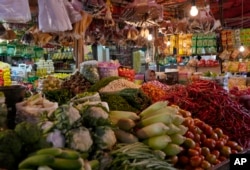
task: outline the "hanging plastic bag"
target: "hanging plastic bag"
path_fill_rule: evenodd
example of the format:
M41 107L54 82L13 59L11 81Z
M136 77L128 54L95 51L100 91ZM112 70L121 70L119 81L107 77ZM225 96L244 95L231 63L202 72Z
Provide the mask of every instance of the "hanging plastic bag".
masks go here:
M63 31L72 30L72 26L70 20L65 6L63 0L55 0L51 1L45 0L38 0L39 12L38 18L39 28L42 32L59 32Z
M72 24L81 20L82 19L82 15L78 11L74 9L73 5L67 0L64 0L64 3L69 17Z
M31 20L31 14L29 6L29 4L28 0L0 0L0 21L6 22L17 23L25 23Z
M83 7L83 3L81 1L77 0L72 0L71 3L73 5L74 9L80 12L81 10L82 12Z

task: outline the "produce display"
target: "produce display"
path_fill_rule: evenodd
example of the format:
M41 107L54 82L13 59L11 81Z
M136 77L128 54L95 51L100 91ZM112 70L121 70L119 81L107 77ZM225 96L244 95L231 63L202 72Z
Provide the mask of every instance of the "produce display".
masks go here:
M194 118L198 118L210 125L214 128L218 127L222 129L225 134L229 136L230 140L233 140L239 142L239 144L245 148L248 148L250 145L250 115L248 110L232 98L222 87L211 81L202 80L198 80L186 86L180 85L175 86L169 90L166 99L171 103L177 105L181 108L187 110L192 111L192 115Z
M164 100L168 94L167 93L168 86L158 81L150 81L148 82L147 82L143 84L142 84L141 88L145 94L149 96L152 100L154 102L162 100Z
M59 79L55 77L51 76L48 76L47 78L43 80L42 87L43 91L51 91L55 90L60 89L61 85L61 83Z
M33 94L22 102L17 103L16 125L14 129L3 128L0 132L0 169L21 170L27 169L34 170L58 170L80 170L145 170L174 170L180 169L187 170L210 169L229 159L229 154L241 152L250 147L249 134L250 116L246 101L249 97L249 90L232 89L228 92L213 81L203 80L194 80L186 85L166 85L157 81L146 82L139 86L128 80L117 76L103 78L94 84L90 83L81 72L77 72L64 81L53 77L45 78L45 88L39 93ZM56 81L61 81L61 86L51 91L51 84L55 88Z
M199 119L190 117L186 117L183 123L189 129L185 134L186 139L181 146L185 149L178 155L178 160L176 164L175 164L177 168L183 169L192 170L196 168L211 169L215 165L219 164L224 161L228 159L231 153L237 153L243 151L243 147L240 146L237 142L230 140L228 136L223 133L222 129L218 128L213 128L204 122Z
M119 79L118 79L111 82L107 85L99 90L99 92L103 93L104 92L114 92L122 90L126 88L139 88L140 86L135 84L135 83L132 82L123 78Z
M67 89L72 93L75 95L77 94L88 90L89 87L90 89L91 83L81 74L79 73L81 72L76 72L75 74L71 75L69 79L65 80L61 85L61 86L63 89Z

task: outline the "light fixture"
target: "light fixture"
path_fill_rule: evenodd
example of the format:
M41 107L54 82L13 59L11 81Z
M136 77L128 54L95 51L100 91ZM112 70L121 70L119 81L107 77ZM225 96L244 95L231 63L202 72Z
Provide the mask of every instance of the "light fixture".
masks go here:
M171 44L169 40L168 40L166 44L168 45L166 46L170 46L170 44Z
M198 14L198 10L195 4L195 0L192 0L192 4L190 12L191 17L192 16L197 16Z
M246 51L245 50L244 46L243 45L242 43L240 47L239 46L239 51L242 52Z
M242 0L241 4L242 2L241 7L241 29L243 29L243 0ZM246 51L245 50L244 45L243 47L243 43L242 42L239 48L239 51L242 52Z
M153 38L152 34L149 34L147 38L150 42Z

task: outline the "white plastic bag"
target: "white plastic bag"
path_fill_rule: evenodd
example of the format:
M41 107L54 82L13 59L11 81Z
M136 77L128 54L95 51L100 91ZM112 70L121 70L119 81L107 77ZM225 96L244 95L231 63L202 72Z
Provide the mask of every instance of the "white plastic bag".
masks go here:
M79 11L75 10L73 6L68 0L64 0L64 4L66 8L68 15L72 24L81 20L82 18L82 16Z
M39 12L38 18L39 24L39 30L41 30L43 32L61 32L69 30L72 30L72 26L70 20L65 6L63 0L49 0L51 1L45 0L38 0Z
M6 22L17 23L25 23L31 20L31 14L29 6L29 4L28 0L0 0L0 21Z

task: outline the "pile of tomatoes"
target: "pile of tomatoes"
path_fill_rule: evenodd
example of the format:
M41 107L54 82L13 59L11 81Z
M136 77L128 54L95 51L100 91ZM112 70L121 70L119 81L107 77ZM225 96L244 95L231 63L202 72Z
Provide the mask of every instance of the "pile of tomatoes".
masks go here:
M134 81L135 75L135 70L129 68L123 67L119 67L118 70L118 75L121 77L123 77L130 81Z
M216 128L214 129L209 125L197 118L186 117L183 124L189 128L185 135L186 139L182 146L185 149L178 155L178 159L175 166L181 169L192 170L204 170L209 169L214 166L228 159L229 159L229 155L233 153L237 153L243 151L243 148L235 142L230 140L228 136L224 134L220 128Z

